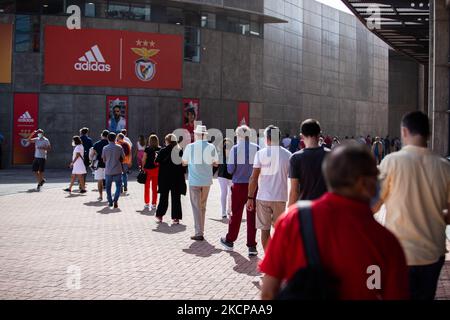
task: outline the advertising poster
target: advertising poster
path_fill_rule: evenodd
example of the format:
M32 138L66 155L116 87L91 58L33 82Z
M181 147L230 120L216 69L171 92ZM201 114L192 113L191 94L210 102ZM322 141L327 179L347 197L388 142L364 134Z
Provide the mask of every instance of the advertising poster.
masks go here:
M28 137L33 131L38 129L38 110L39 98L38 94L16 93L14 96L14 108L13 115L14 119L13 128L13 165L31 164L33 160L35 148L33 144L27 141Z
M0 83L11 83L11 75L12 53L12 24L0 24Z
M183 123L182 128L188 130L191 136L191 141L194 141L194 134L193 132L195 128L195 121L200 121L199 114L199 99L184 98L183 101Z
M120 133L121 130L126 129L128 130L128 96L107 96L106 105L107 114L106 123L106 128L110 131L117 133Z
M238 113L237 111L238 117L238 125L249 125L249 103L247 102L239 102L238 107Z
M170 35L153 33L135 32L120 30L88 29L71 30L61 26L45 26L44 80L44 84L50 84L138 88L169 89L180 90L182 86L183 37L179 35Z

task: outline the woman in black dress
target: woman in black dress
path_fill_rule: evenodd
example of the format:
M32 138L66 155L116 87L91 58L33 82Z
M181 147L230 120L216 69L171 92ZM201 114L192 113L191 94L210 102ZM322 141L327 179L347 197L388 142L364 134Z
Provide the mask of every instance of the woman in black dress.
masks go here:
M168 134L165 138L165 147L161 149L155 161L157 163L159 163L158 190L160 197L156 213L156 218L158 222L162 222L163 217L166 213L168 208L169 191L171 194L171 216L174 224L178 224L182 218L181 195L186 195L185 168L181 165L182 149L178 144L176 136L173 134ZM181 161L174 163L177 159Z

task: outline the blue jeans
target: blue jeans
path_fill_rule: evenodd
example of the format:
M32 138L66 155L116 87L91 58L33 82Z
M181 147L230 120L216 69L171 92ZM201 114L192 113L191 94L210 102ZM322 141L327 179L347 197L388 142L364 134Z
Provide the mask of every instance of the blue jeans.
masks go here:
M128 178L128 173L127 175L128 169L129 169L127 164L123 164L122 166L123 170L122 177L122 181L124 188L127 188Z
M116 188L114 196L114 202L117 202L119 198L121 192L122 180L121 174L117 174L119 175L107 175L105 176L106 184L106 190L108 203L111 204L113 203L112 194L111 196L112 183L115 182Z

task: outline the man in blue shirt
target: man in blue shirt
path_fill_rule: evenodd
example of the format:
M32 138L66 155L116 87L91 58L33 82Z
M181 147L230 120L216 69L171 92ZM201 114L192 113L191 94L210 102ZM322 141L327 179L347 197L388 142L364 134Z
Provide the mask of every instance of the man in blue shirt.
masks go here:
M258 145L254 144L249 141L250 135L250 127L243 125L236 129L237 145L233 146L230 151L227 167L228 172L232 175L232 211L227 236L219 240L226 250L232 250L234 241L237 239L242 219L243 210L247 200L249 181L253 168L253 163L256 153L259 149ZM247 210L247 244L249 257L257 255L256 244L256 216L254 208L253 210Z
M190 238L199 242L204 240L204 227L206 212L206 204L213 176L213 166L217 168L219 159L216 148L211 144L206 141L207 131L205 125L198 125L194 131L195 142L187 145L182 158L182 164L188 168L189 194L193 212L195 228L195 235Z

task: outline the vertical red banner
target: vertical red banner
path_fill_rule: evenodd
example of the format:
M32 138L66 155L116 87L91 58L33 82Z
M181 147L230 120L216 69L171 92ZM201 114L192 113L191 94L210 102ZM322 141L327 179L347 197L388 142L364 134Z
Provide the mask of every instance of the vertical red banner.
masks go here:
M249 103L247 102L239 102L238 107L238 125L249 125Z
M106 107L106 128L110 131L117 133L120 133L121 130L126 129L128 130L128 96L107 96Z
M14 110L13 117L14 115L13 132L13 165L27 164L31 164L34 157L34 153L35 149L33 144L27 141L27 137L35 130L38 129L38 115L39 95L32 93L16 93L14 96Z

